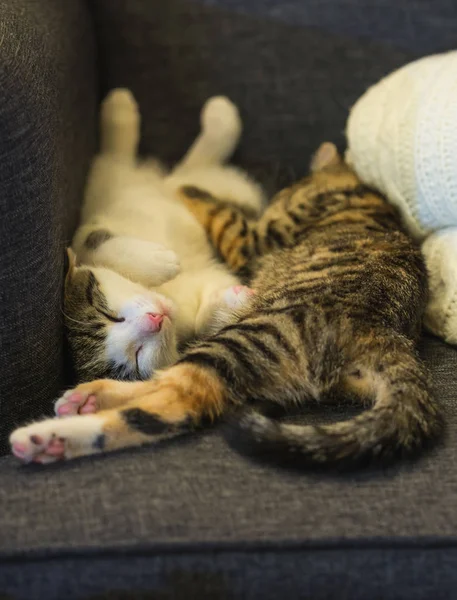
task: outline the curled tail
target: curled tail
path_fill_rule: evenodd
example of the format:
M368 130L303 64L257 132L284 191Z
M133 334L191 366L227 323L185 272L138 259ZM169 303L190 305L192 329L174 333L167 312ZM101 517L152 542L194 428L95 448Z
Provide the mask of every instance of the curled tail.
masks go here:
M273 458L278 462L324 465L357 464L380 460L389 460L398 455L411 455L441 431L442 419L438 406L430 394L428 378L424 367L414 353L409 342L404 339L387 344L374 344L377 348L367 347L365 355L354 361L347 373L342 376L335 391L372 399L372 406L356 417L342 422L315 426L282 423L255 411L246 411L236 423L237 443L242 443L250 452Z

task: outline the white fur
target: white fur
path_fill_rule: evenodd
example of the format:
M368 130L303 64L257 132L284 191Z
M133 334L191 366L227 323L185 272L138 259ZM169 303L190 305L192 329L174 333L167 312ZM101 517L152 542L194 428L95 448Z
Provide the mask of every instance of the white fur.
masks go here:
M223 292L240 282L225 267L214 260L213 251L202 228L181 202L175 192L182 184L193 185L260 212L264 199L261 188L238 169L221 165L235 150L241 131L241 122L236 107L225 97L210 98L202 110L202 130L186 156L168 176L155 162L137 163L136 153L139 137L140 115L133 96L126 90L113 90L103 104L101 114L102 152L94 160L88 182L81 224L74 237L72 245L80 263L100 268L94 270L110 305L125 322L111 324L107 340L108 358L120 366L125 364L132 342L141 350L137 360L141 377L149 376L154 369L174 362L177 357L176 345L206 331L216 312L220 323L220 307L228 306ZM140 331L139 323L146 312L161 312L161 304L166 304L170 316L160 332L148 336ZM92 251L84 243L89 233L103 228L115 235Z
M36 461L45 464L54 462L58 457L46 455L45 452L51 442L56 439L65 439L65 449L60 458L73 458L98 451L93 447L94 443L103 432L104 419L97 415L86 415L84 416L75 416L64 419L46 419L17 429L10 435L10 442L17 457L24 462Z

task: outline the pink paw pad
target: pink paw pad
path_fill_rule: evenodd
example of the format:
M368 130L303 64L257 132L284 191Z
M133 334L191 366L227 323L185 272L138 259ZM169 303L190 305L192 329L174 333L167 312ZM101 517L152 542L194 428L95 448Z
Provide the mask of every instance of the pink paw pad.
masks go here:
M67 405L61 405L57 410L57 414L60 415L64 415L71 414L73 411L71 406Z
M235 294L238 295L244 292L245 293L249 296L251 296L255 294L254 290L253 289L246 286L241 285L237 285L232 288Z
M65 449L64 439L60 438L53 438L49 443L43 452L47 455L57 457L61 456L63 457Z
M59 400L57 402L55 406L55 411L58 417L65 417L80 414L89 414L97 412L97 405L96 396L93 394L88 394L75 391L69 391Z
M77 392L75 392L71 394L66 398L68 402L75 404L80 404L83 400L83 395Z
M86 401L80 409L79 412L81 414L88 414L93 413L97 411L96 400L96 396L94 395L89 395Z
M27 446L25 444L19 443L14 443L12 447L12 451L15 456L19 458L24 458L26 454L27 450Z

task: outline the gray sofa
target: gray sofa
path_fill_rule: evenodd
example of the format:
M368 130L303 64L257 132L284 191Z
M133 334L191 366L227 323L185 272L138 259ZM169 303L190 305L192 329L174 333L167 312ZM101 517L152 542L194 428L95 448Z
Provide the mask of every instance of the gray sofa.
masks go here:
M72 380L66 365L60 305L64 272L64 248L75 226L88 164L96 146L97 103L111 86L131 86L144 112L142 149L172 161L181 155L196 133L200 106L209 95L225 93L240 105L245 124L245 136L236 160L254 171L271 191L305 173L311 152L326 138L344 146L344 124L350 105L372 83L397 66L425 54L456 46L457 4L454 0L141 0L0 0L0 444L4 455L0 460L0 598L31 600L94 599L267 599L286 598L356 600L450 599L457 595L457 405L457 350L425 335L421 350L432 371L436 393L446 409L447 431L443 442L415 462L337 476L317 473L298 474L251 462L227 446L218 428L158 449L147 448L45 468L22 467L8 454L7 435L16 424L51 412L53 398ZM325 413L303 415L306 420L331 418Z

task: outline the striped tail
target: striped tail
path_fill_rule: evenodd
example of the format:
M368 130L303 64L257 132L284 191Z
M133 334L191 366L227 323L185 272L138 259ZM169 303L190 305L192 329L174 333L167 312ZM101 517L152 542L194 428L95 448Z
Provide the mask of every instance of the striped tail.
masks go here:
M413 454L439 434L443 426L443 420L438 406L430 394L428 379L423 366L410 349L398 350L393 354L394 360L385 359L375 367L372 355L366 360L358 360L353 373L343 383L345 395L349 392L363 397L374 393L373 406L354 418L341 422L320 426L282 423L253 410L246 411L235 424L234 439L236 445L242 445L249 453L284 464L309 465L353 466L378 461L389 461L397 456ZM361 382L360 377L367 379L365 384Z

